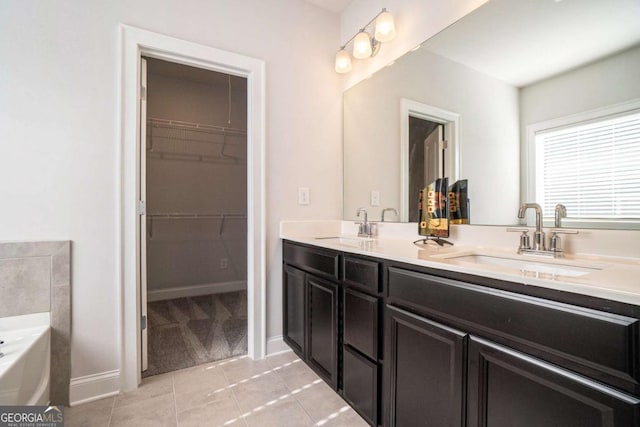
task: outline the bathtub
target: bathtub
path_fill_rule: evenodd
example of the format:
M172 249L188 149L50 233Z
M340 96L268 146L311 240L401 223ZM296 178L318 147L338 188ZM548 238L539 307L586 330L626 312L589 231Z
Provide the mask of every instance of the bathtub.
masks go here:
M5 341L0 347L0 353L4 353L4 357L0 357L0 405L45 405L49 403L50 351L50 312L0 318L0 340Z

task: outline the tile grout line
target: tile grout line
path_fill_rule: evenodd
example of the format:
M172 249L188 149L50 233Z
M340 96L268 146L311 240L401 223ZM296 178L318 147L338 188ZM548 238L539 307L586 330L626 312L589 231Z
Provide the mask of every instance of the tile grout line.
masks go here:
M176 426L177 427L179 426L178 415L177 402L175 388L175 377L174 370L171 374L172 386L172 390L174 405L175 414Z
M316 426L317 424L298 399L296 395L300 393L293 394L291 389L289 385L284 378L281 373L281 369L275 372L278 375L285 385L290 394L293 398L296 403L302 410L307 416L311 422L313 426ZM301 363L304 363L301 359ZM295 356L299 358L297 355Z
M107 425L109 427L111 426L112 419L114 410L115 410L115 406L117 397L117 395L113 397L113 402L112 404L108 422Z
M249 427L245 417L241 416L243 415L242 409L239 404L235 395L235 392L233 388L229 391L231 391L231 395L238 410L240 414L240 417L245 427ZM221 368L227 384L229 386L230 382L224 368Z

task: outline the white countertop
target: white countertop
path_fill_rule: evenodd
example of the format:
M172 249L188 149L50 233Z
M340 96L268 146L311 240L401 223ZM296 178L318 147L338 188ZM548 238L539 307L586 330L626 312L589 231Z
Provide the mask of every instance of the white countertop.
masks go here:
M289 233L283 230L281 234L281 238L301 243L357 254L380 258L437 269L469 274L529 285L592 296L640 306L640 259L603 256L582 255L578 256L568 254L563 258L542 259L537 256L517 256L515 249L509 249L468 245L440 246L432 242L427 245L416 246L410 238L378 238L371 241L358 241L354 235L322 233L316 236L302 236L298 233ZM534 263L541 261L560 268L564 265L597 269L584 275L574 277L559 274L537 273L496 265L489 265L456 259L446 259L449 256L472 255L479 254L492 257L517 258ZM354 239L341 243L334 239L319 239L318 237L342 236Z

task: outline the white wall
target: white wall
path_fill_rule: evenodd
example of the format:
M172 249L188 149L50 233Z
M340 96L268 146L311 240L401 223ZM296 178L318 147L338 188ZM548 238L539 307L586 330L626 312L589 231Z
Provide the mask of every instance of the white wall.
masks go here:
M638 75L640 68L640 45L608 57L601 60L521 88L520 93L521 125L524 132L527 125L591 110L627 101L640 97L640 79Z
M199 1L195 0L134 1L116 0L106 2L73 0L52 2L9 0L0 3L0 127L3 133L0 148L0 196L4 206L0 210L0 236L4 240L72 239L72 378L119 369L118 319L120 278L117 274L116 220L119 214L116 201L119 160L116 156L119 134L120 82L119 23L125 24L266 60L267 69L266 92L267 301L268 307L267 336L281 335L281 245L277 237L280 219L335 219L340 217L342 174L341 149L341 79L333 72L333 57L339 41L339 17L298 0ZM296 204L298 185L311 188L311 205L302 207Z
M392 42L384 43L376 57L362 60L353 60L353 69L346 77L345 84L347 89L393 61L486 2L488 0L353 0L343 12L341 16L341 31L340 44L335 47L336 51L384 8L393 14L398 35Z

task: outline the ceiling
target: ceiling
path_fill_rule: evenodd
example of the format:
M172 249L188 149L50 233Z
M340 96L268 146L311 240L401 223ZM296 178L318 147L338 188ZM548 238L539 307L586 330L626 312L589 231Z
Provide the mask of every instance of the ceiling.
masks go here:
M338 14L342 12L349 4L353 0L304 0L309 3L313 4L321 8Z
M584 65L640 43L640 1L636 0L492 0L429 40L424 46L428 50L519 87L532 83L564 71Z

